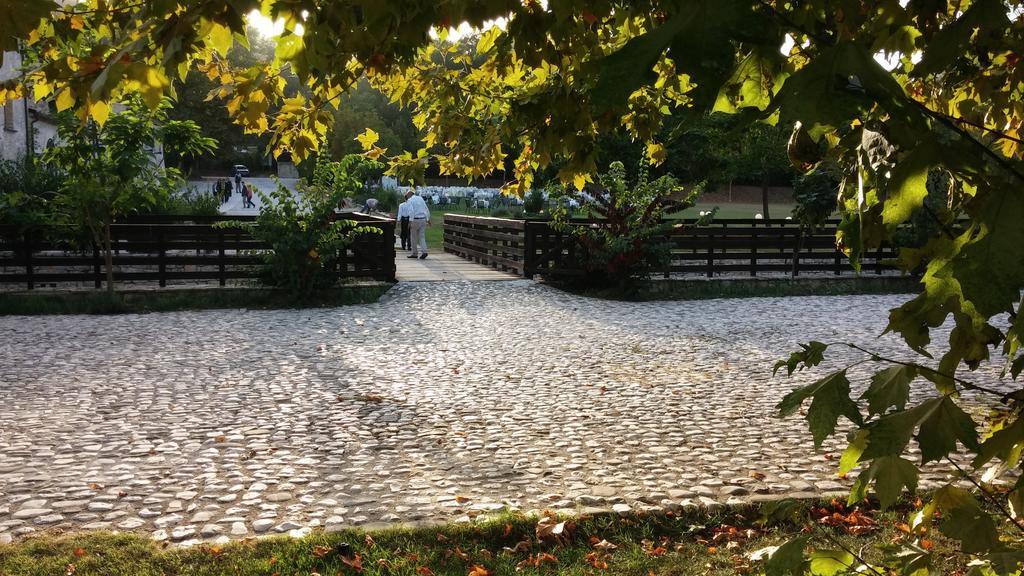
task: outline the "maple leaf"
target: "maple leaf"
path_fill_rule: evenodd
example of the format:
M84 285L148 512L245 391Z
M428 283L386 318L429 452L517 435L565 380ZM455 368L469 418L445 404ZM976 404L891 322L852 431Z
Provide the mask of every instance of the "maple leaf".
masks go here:
M511 534L513 527L511 523L506 523L506 524L503 531L502 538L506 538Z
M434 576L435 573L429 568L424 566L420 566L416 568L416 574L422 576Z
M360 554L355 554L353 558L346 557L342 557L342 561L345 565L349 566L358 572L363 572L362 558Z
M312 554L317 558L321 558L325 556L330 553L332 549L326 546L314 546Z
M473 565L469 571L468 576L491 576L491 572L483 566L477 565Z
M368 151L372 149L374 145L379 139L379 134L368 127L364 132L355 138L363 148L364 151Z

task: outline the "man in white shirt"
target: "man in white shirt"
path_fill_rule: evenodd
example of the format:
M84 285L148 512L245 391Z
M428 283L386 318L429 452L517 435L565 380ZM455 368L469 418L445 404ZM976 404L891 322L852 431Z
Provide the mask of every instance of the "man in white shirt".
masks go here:
M411 248L410 235L410 212L408 202L404 201L399 205L396 217L400 225L400 233L401 247L403 250L407 250Z
M408 207L410 220L410 233L411 237L412 253L408 258L416 258L425 259L427 256L426 228L430 223L430 213L424 199L410 190L406 195L406 203Z

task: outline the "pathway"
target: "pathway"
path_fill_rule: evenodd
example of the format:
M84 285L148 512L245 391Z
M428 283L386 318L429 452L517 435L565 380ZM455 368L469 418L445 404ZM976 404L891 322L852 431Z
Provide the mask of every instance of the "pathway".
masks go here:
M572 510L621 509L655 510L846 490L850 481L836 479L837 441L815 453L802 418L777 419L771 409L787 391L824 371L772 380L769 366L804 340L834 340L840 334L894 355L903 350L891 336L878 339L888 309L905 299L898 296L817 297L630 303L581 298L527 281L400 283L378 304L331 309L259 311L232 310L95 317L63 316L0 319L0 542L44 528L138 530L157 538L185 543L387 522L468 519L503 508ZM927 489L944 473L936 469L922 478ZM852 371L854 382L863 382L864 372Z
M396 248L396 277L399 282L473 281L514 280L520 278L514 274L502 271L464 259L442 251L431 252L426 259L414 259L408 258L409 252Z

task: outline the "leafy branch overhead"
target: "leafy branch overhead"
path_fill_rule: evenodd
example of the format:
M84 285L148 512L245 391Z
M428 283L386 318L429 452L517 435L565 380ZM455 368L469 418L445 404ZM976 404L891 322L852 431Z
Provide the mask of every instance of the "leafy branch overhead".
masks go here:
M1013 384L965 378L962 373L998 360L1006 377L1017 378L1023 369L1021 312L1024 283L1024 74L1020 65L1024 34L1024 3L1019 0L770 2L766 0L620 1L403 0L377 3L342 0L220 0L119 3L97 0L59 7L53 1L12 0L0 15L0 49L21 48L26 56L26 77L0 83L0 101L31 94L99 125L109 121L114 104L136 94L153 109L196 66L216 85L211 93L249 133L270 133L275 148L301 160L318 149L344 92L362 79L411 112L423 146L413 153L389 151L368 131L359 144L400 180L417 182L431 161L445 174L475 178L508 168L507 192L523 195L541 170L554 169L565 188L597 190L597 142L610 134L639 141L654 166L668 156L660 134L685 134L687 121L713 114L731 114L741 131L766 122L792 131L787 154L798 170L826 173L836 181L842 221L836 243L857 267L860 259L914 218L925 217L934 231L924 244L900 251L899 265L921 275L921 294L891 311L886 331L902 339L918 360L884 359L867 351L858 365L884 363L863 392L849 366L793 393L779 407L788 414L808 402L807 417L815 442L854 426L842 468L862 467L858 496L873 487L885 503L917 482L905 450L917 443L923 462L964 462L955 452L964 449L986 464L986 482L1018 466L1024 438L1016 426L1024 394ZM1015 522L1019 489L995 496L980 481L971 495L941 490L933 499L944 533L964 536L964 545L992 572L1018 565L991 537L987 522ZM236 68L224 56L233 45L246 43L246 17L253 9L284 23L273 62ZM834 345L813 342L775 368L792 374L824 364ZM465 22L480 31L473 38L449 38L446 29ZM963 399L980 398L981 410Z

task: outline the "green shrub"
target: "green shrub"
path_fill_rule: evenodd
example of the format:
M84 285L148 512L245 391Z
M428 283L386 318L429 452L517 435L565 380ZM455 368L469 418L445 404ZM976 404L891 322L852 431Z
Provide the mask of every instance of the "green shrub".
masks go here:
M513 212L509 208L503 207L499 207L491 210L490 215L491 217L500 218L513 218Z
M157 214L192 216L215 216L219 214L221 199L214 194L202 191L191 186L185 190L163 197L149 210L150 213Z
M793 196L796 204L792 212L794 218L804 226L813 229L821 225L838 207L837 193L838 187L838 180L826 170L816 169L796 178L793 185Z
M48 222L48 211L52 209L51 203L62 185L65 177L63 173L49 165L38 160L30 164L23 159L0 161L0 222L11 224L33 225Z
M544 210L545 204L543 189L535 188L525 195L523 209L526 214L539 214Z
M586 207L597 217L594 225L577 225L570 221L564 208L555 211L552 226L571 234L579 246L579 263L585 273L577 281L589 288L606 288L617 289L627 293L635 288L637 281L649 278L652 272L663 270L670 260L670 244L665 237L674 225L663 218L666 213L682 210L693 203L696 193L687 193L674 177L667 175L652 181L648 179L646 164L641 164L635 186L628 185L624 167L621 162L612 162L607 173L599 176L599 185L590 190L596 199Z
M340 259L347 247L358 234L383 233L379 228L361 226L350 220L334 220L334 210L343 196L343 189L324 190L315 186L300 188L294 193L278 183L277 188L268 194L256 191L261 200L260 214L255 223L231 222L218 223L222 227L239 227L247 230L256 238L269 245L271 249L264 254L264 282L270 285L287 289L298 299L308 299L336 284L340 276L338 270Z

